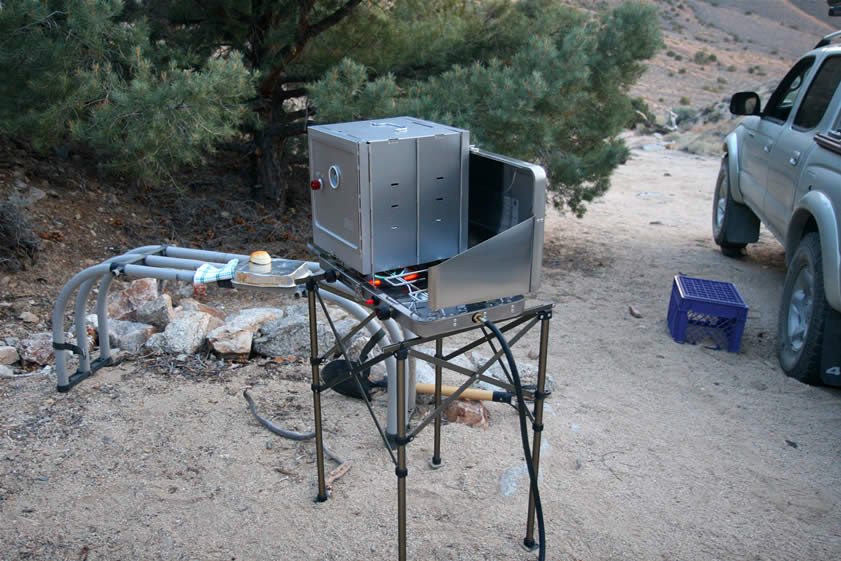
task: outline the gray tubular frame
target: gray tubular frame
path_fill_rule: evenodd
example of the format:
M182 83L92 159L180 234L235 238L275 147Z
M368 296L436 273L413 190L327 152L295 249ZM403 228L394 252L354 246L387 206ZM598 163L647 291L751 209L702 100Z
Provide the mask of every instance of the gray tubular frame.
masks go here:
M107 298L113 278L120 276L138 278L147 277L162 280L172 280L192 283L195 271L204 264L222 265L233 259L248 261L249 255L227 253L161 245L140 247L79 272L68 281L60 292L52 313L52 330L56 361L56 379L58 392L65 392L103 367L113 363L109 337L109 319L107 313ZM99 337L99 357L95 360L91 359L85 322L86 309L90 293L97 281L100 282L96 303ZM348 288L337 282L341 291L323 294L325 299L341 307L359 321L369 314L363 307L342 294L350 296ZM76 346L66 345L64 325L64 319L71 297L76 292L73 317ZM402 330L392 319L382 322L389 336L380 343L384 346L403 340ZM68 374L67 353L72 351L79 356L79 368L72 376ZM392 358L386 361L386 368L390 378L396 374L396 361ZM373 321L365 327L371 336L380 329L380 322ZM315 273L322 273L319 264L310 262L308 266ZM277 289L282 291L294 292L298 289Z

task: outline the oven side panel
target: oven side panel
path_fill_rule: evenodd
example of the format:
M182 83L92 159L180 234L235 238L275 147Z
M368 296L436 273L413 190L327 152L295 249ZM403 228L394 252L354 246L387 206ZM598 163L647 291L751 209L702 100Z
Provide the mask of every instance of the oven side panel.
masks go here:
M368 147L370 154L370 176L369 185L371 205L371 248L373 273L399 268L417 263L417 145L415 139L403 139L369 143Z
M311 204L313 220L313 243L322 249L331 253L347 266L365 272L363 254L368 252L363 235L363 209L360 190L360 169L367 169L367 164L361 165L359 143L310 128L309 137L310 180L321 180L321 189L311 191Z
M434 136L418 139L418 161L420 162L418 178L418 264L449 258L459 253L462 227L462 185L466 186L466 182L462 183L462 134L442 134Z

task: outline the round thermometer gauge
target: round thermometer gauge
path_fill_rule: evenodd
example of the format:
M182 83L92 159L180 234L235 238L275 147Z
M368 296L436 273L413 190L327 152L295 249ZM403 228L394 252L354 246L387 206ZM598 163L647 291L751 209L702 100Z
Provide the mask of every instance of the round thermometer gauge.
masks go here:
M336 189L339 187L341 179L341 172L338 166L334 165L329 168L328 177L331 188Z

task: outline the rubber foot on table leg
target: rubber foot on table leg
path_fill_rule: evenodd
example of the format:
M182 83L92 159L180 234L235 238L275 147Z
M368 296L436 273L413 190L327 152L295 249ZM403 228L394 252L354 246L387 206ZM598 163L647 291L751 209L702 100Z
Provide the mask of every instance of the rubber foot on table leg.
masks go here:
M524 538L522 545L523 549L530 552L534 551L538 549L539 545L534 539Z

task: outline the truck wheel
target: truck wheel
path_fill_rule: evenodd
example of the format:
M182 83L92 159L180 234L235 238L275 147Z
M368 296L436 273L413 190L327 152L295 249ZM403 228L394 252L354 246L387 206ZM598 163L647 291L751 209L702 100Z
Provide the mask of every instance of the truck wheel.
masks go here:
M712 218L712 227L715 242L720 246L721 251L725 256L732 257L740 256L747 243L734 243L727 238L728 227L734 219L734 209L737 204L731 197L728 169L728 160L725 156L722 162L714 194Z
M790 263L786 277L778 321L778 353L781 366L786 374L802 382L812 384L820 383L820 367L825 321L831 310L825 298L820 239L816 232L812 232L803 237Z

